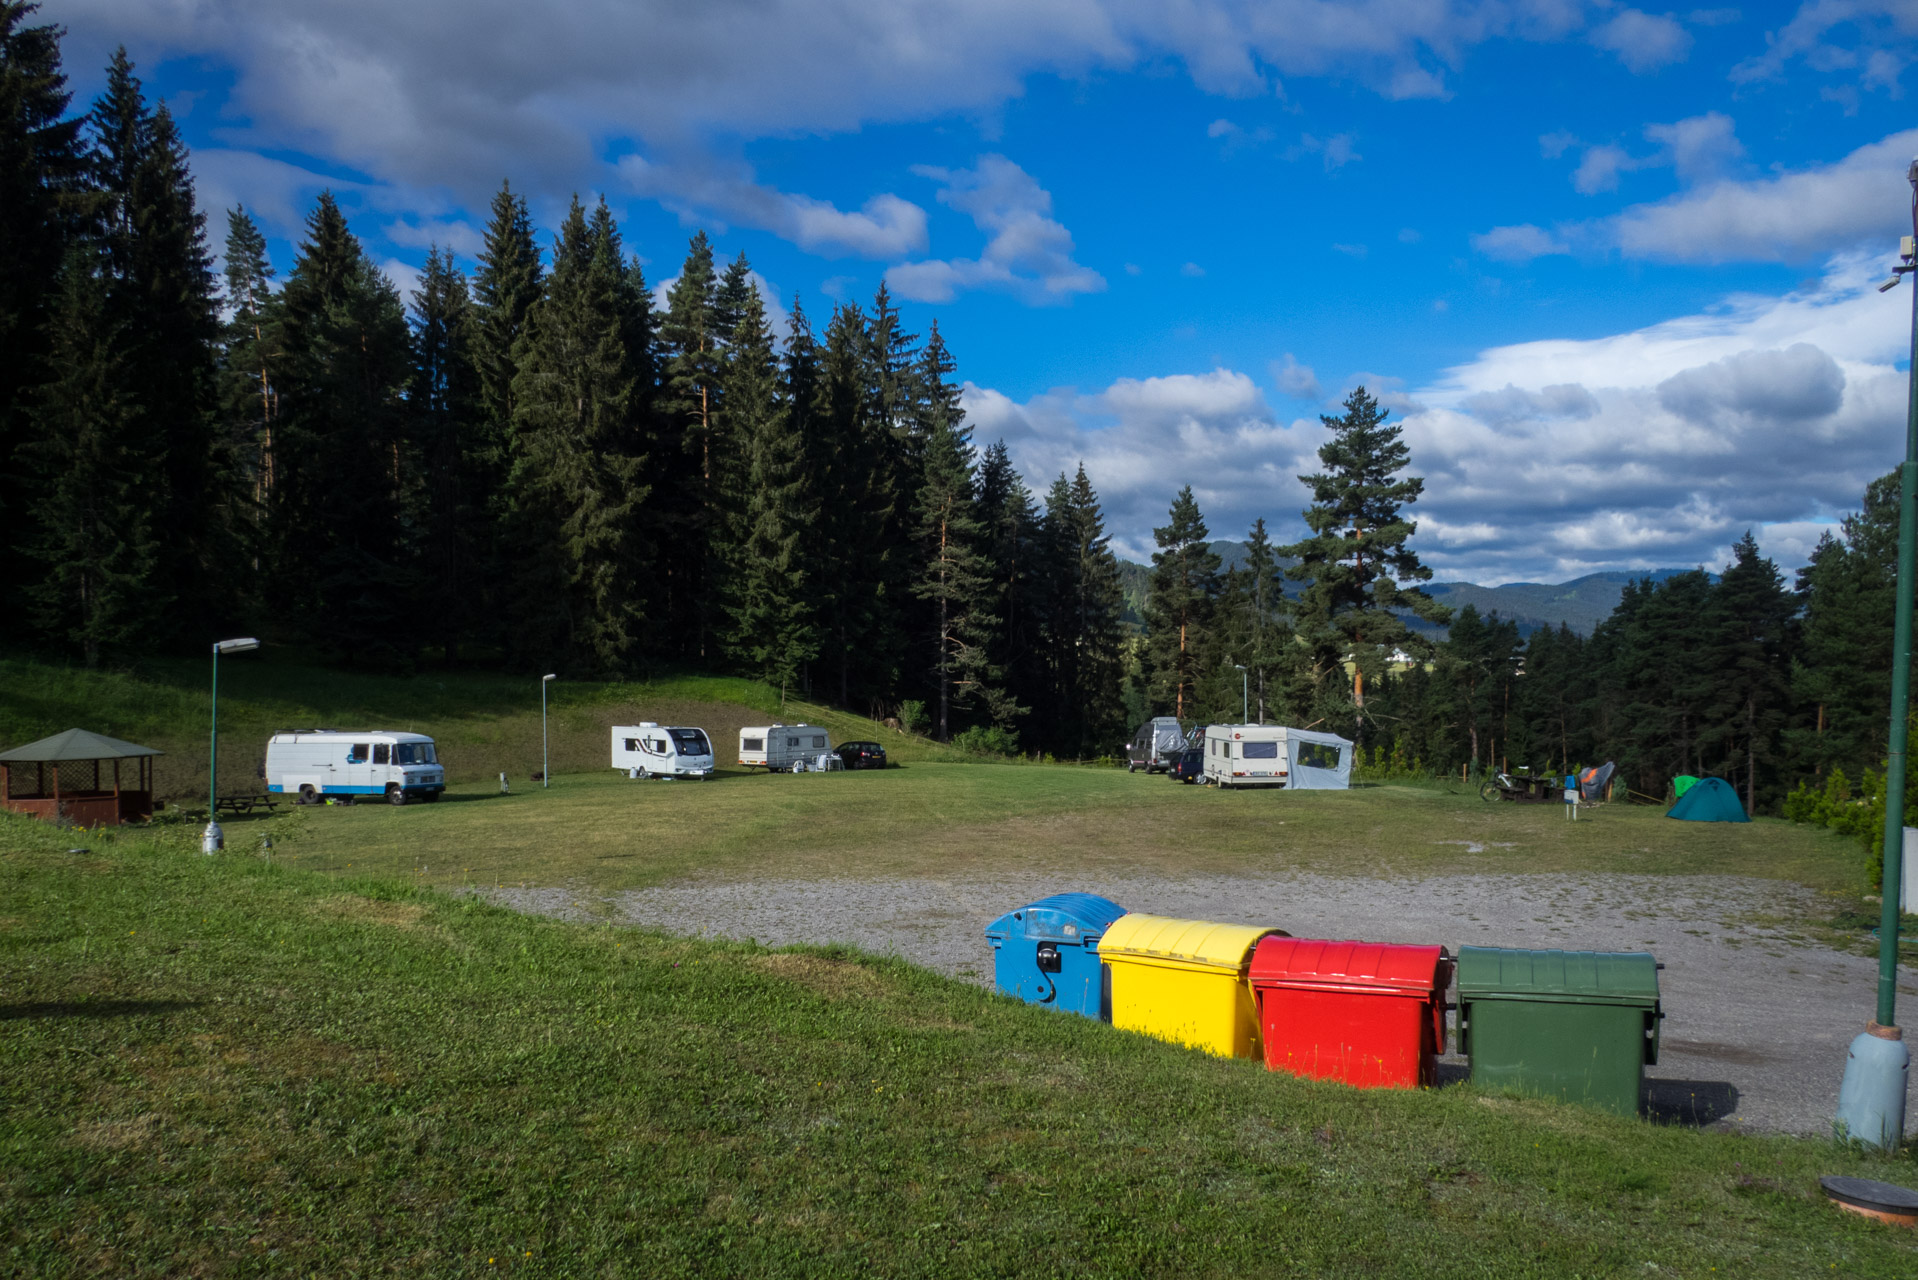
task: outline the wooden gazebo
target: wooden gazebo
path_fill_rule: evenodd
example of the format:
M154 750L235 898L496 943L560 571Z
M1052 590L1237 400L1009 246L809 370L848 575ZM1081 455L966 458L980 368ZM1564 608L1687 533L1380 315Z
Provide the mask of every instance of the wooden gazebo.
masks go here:
M81 827L96 827L152 818L152 759L163 752L76 728L0 754L0 804L9 810L53 821L64 818ZM131 761L132 779L123 778L122 762ZM110 778L100 766L110 760L112 766Z

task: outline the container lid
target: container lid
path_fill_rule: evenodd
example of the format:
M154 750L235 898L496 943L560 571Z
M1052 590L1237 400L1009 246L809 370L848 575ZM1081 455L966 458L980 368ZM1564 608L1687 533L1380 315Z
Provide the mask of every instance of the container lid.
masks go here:
M1267 936L1259 942L1252 956L1249 975L1252 985L1426 996L1449 986L1450 962L1443 946L1378 944L1356 941L1331 941Z
M1828 1197L1836 1201L1881 1213L1903 1216L1918 1215L1918 1192L1896 1184L1854 1177L1826 1176L1819 1180Z
M1039 900L1001 916L985 928L987 938L1007 938L1021 936L1037 941L1058 941L1077 943L1098 938L1112 922L1125 914L1124 908L1100 896L1076 892L1055 895Z
M1652 954L1466 947L1461 948L1457 965L1459 999L1516 999L1656 1006L1659 1001L1657 965Z
M1098 948L1103 959L1129 956L1175 965L1240 971L1244 968L1248 954L1261 937L1285 932L1271 927L1226 924L1130 913L1110 925Z

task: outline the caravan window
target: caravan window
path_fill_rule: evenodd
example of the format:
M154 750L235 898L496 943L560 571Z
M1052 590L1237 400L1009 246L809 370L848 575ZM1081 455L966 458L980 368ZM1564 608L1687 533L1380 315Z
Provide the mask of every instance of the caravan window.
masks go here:
M644 747L647 752L658 755L667 755L667 744L663 737L644 738Z
M1303 767L1331 770L1339 770L1341 763L1341 749L1335 745L1312 742L1301 742L1298 751L1298 764Z
M626 738L624 741L624 750L631 752L637 752L640 748L638 739L634 738Z
M1249 759L1278 759L1278 743L1274 741L1248 741L1243 744L1243 757Z
M704 734L698 729L681 729L669 730L679 753L683 755L708 755L712 753L711 748Z
M357 743L349 746L346 762L350 764L363 764L368 762L369 744Z
M813 747L818 748L824 748L826 744L826 738L822 735L818 735L813 738L812 743Z
M763 751L765 747L765 738L743 738L741 746L743 751Z
M393 745L392 754L393 763L399 765L436 763L434 745L430 743L401 743Z
M391 749L389 744L382 743L373 745L373 763L379 765L391 764Z

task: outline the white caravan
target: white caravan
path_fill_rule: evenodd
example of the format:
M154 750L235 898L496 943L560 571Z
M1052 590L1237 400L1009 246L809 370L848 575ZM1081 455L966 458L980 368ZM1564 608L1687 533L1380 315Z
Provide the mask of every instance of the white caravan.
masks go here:
M774 724L769 726L742 728L740 732L739 764L748 768L763 768L771 772L793 772L826 771L843 765L833 753L828 731L819 726Z
M630 726L613 726L611 730L611 767L627 772L634 779L710 778L714 770L715 761L713 749L705 730L695 727L662 727L654 721Z
M1226 788L1249 786L1276 786L1294 789L1348 789L1353 743L1338 735L1276 726L1240 725L1209 725L1204 734L1203 778L1206 783Z
M398 806L412 800L437 801L444 790L444 769L437 760L433 739L416 733L380 731L343 732L327 730L303 730L274 735L267 743L265 774L268 792L295 795L302 804L319 803L326 797L381 797Z

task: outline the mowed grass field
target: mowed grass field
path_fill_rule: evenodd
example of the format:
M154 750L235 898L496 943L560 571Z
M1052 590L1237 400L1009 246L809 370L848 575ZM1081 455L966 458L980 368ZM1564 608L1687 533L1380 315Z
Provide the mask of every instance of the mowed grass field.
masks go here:
M307 870L239 852L199 857L191 828L75 834L0 816L0 1257L12 1275L540 1275L1234 1277L1891 1277L1918 1274L1918 1236L1835 1211L1817 1191L1826 1173L1914 1181L1913 1159L1849 1152L1825 1143L1683 1130L1469 1088L1403 1094L1305 1082L993 996L905 964L831 951L785 951L525 917L458 895ZM452 821L479 803L413 810L325 812L309 818ZM617 803L718 804L758 782L701 792ZM576 813L596 792L583 783L526 815ZM1404 796L1440 816L1464 807Z
M1459 873L1621 872L1750 875L1793 880L1819 889L1857 892L1864 862L1856 845L1826 831L1763 818L1748 824L1681 823L1664 818L1661 809L1613 804L1568 821L1560 807L1488 803L1456 786L1365 785L1347 792L1216 791L1114 768L922 761L889 770L791 776L728 774L707 782L633 782L610 769L556 777L550 789L459 786L439 805L323 807L225 825L236 849L272 833L276 855L312 869L446 885L531 883L618 889L680 880L983 875L1048 867L1065 876L1104 872L1259 874L1293 872L1390 877Z

